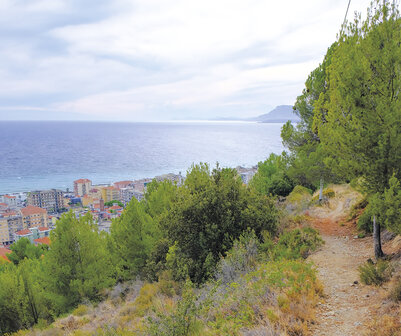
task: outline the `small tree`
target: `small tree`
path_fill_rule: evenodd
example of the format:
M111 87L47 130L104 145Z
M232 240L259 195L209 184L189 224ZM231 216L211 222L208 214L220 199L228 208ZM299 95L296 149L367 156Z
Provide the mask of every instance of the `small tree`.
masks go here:
M62 215L61 219L57 222L55 230L52 231L51 236L52 245L44 260L46 273L49 275L47 279L48 290L52 295L54 305L58 312L62 312L69 309L85 298L93 300L97 300L102 289L108 287L114 282L113 277L113 269L109 255L105 247L106 243L104 234L99 232L90 214L77 218L74 213L70 212Z
M169 252L169 259L173 265L181 265L182 270L187 269L191 280L200 283L213 274L214 268L220 256L230 249L235 241L247 227L254 229L255 233L260 236L263 229L274 233L276 229L276 209L272 200L265 196L256 193L242 185L242 183L235 170L231 169L219 169L218 167L211 172L206 164L193 166L188 173L185 183L179 190L178 196L167 216L161 222L170 246L175 246ZM183 266L181 261L185 261Z

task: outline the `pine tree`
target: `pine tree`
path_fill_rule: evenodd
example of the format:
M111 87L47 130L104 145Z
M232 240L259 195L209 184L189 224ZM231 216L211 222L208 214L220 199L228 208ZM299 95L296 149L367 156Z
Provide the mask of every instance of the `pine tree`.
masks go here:
M106 239L104 235L99 232L90 214L78 218L71 212L63 215L56 225L55 229L51 234L52 245L44 260L46 272L49 276L47 282L52 296L56 311L61 312L66 311L84 299L96 300L99 299L100 291L113 283L113 270L110 257L106 249Z
M327 122L319 125L319 135L331 157L326 163L349 177L362 176L366 192L370 195L382 195L389 186L390 178L394 175L398 180L401 176L401 103L400 99L401 79L401 22L399 13L394 3L376 0L368 11L367 19L363 22L358 15L340 37L329 68L329 83L327 105L328 109ZM380 258L383 254L380 245L380 224L378 220L381 215L375 214L374 219L375 256Z

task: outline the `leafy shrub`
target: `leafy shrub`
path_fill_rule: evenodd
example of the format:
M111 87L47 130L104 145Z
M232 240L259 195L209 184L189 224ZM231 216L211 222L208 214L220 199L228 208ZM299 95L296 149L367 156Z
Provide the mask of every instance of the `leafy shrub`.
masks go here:
M320 236L317 230L310 228L304 228L300 229L296 229L285 233L280 236L279 240L276 245L273 249L271 254L274 260L279 259L293 259L306 258L311 252L315 251L318 247L322 245L323 241Z
M289 194L287 198L290 202L299 200L303 195L307 195L311 196L313 192L312 191L312 190L300 185L296 185L298 186L295 186L291 193Z
M373 214L371 210L368 206L363 213L362 213L357 222L357 226L358 230L368 233L371 233L373 229L372 220L372 218Z
M227 254L225 258L222 258L217 266L216 278L226 284L237 280L242 275L254 270L256 265L256 259L258 252L259 242L254 232L255 231L245 231L234 243L233 247Z
M78 305L78 307L73 310L72 315L77 316L82 316L88 313L88 307L85 305Z
M331 188L327 188L323 190L323 199L329 199L335 197L335 191ZM312 200L315 201L319 200L320 193L319 195L319 193L313 197Z
M306 209L309 205L311 201L312 197L312 190L309 189L305 187L298 185L293 190L287 197L287 209L290 210L295 210L302 211Z
M390 264L386 261L380 260L375 264L369 260L358 268L360 275L360 279L363 284L379 286L390 279L393 270Z

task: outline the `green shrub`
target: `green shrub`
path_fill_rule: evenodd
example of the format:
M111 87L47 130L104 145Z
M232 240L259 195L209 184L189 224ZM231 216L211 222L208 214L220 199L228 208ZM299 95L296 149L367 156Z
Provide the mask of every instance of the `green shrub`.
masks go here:
M77 308L73 310L72 315L77 316L82 316L88 313L88 307L85 305L78 305L78 307Z
M294 210L302 211L306 209L309 205L312 198L312 192L310 189L297 185L293 190L287 197L287 208Z
M335 191L331 188L327 188L323 190L323 198L325 199L329 199L335 197ZM320 193L319 195L319 193L313 197L312 200L315 201L319 200Z
M368 233L371 233L373 229L372 220L372 215L373 215L369 207L370 206L368 206L363 213L362 213L357 222L357 226L358 230Z
M360 279L363 284L379 286L390 279L393 270L390 264L386 261L380 260L375 264L369 260L358 268L360 275Z
M293 259L306 258L310 253L314 251L324 243L320 236L317 230L310 228L303 228L301 229L297 229L287 232L280 236L279 240L276 245L273 249L271 254L274 260L281 259Z
M258 253L258 249L260 245L254 231L246 231L235 241L233 246L230 251L226 254L225 258L221 259L217 266L216 279L221 281L225 284L235 281L242 275L254 270L256 266L256 260Z

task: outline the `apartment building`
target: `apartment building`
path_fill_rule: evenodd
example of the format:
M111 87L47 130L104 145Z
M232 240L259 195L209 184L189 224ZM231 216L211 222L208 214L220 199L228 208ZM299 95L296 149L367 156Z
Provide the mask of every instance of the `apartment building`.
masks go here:
M14 242L15 240L15 233L20 230L23 229L23 225L22 216L14 212L6 212L8 213L3 213L1 217L0 218L0 244L8 245Z
M17 200L16 196L7 195L3 195L2 197L1 195L1 202L6 204L10 207L16 207L17 205Z
M105 187L101 189L101 198L105 201L103 202L108 202L114 200L119 200L120 198L120 196L119 189L113 186L108 186L110 187Z
M74 193L76 197L81 197L89 193L89 192L92 188L92 181L88 179L79 179L74 181Z
M37 227L48 227L48 214L46 210L46 209L41 208L30 205L26 207L21 209L20 211L22 218L23 226L24 228Z
M8 222L7 218L0 218L0 246L1 244L5 245L9 245L11 242L9 229Z
M142 192L137 191L133 188L122 188L119 190L120 196L120 201L121 201L126 204L128 204L134 196L139 202L144 197L144 193Z
M57 212L64 207L63 190L51 189L50 190L34 191L30 192L27 198L27 204L32 206L41 208L45 209L49 212Z

